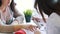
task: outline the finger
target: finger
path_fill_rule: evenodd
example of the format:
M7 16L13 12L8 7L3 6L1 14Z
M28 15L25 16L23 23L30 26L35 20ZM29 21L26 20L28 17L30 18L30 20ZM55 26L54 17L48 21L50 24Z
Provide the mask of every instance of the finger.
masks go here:
M36 27L34 26L33 25L30 29L33 31L34 31Z
M36 26L35 24L33 27L34 29L38 27Z
M33 31L37 29L36 26L32 26L31 28Z
M31 29L29 30L33 32L35 30Z
M38 28L34 27L35 30L38 30L36 29Z
M37 25L36 29L39 28L40 29L39 25L38 27Z
M30 31L34 31L32 27L29 28Z
M40 29L39 25L38 28Z
M29 28L26 28L26 30L29 30Z

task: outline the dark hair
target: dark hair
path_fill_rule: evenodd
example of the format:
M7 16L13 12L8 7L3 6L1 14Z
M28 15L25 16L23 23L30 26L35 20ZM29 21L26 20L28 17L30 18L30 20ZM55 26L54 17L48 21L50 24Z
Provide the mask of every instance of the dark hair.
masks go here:
M42 12L43 9L43 12L49 16L50 16L50 14L54 12L58 14L59 16L60 14L60 0L36 0L35 3L36 6L38 3L38 7L41 14L43 18L43 21L44 19L45 21L44 16Z
M42 9L44 13L47 13L45 14L49 15L54 12L58 14L59 16L60 14L59 15L60 11L60 0L37 0L38 5L39 9Z
M2 0L0 0L0 7L2 4Z
M11 4L10 5L11 10L14 12L15 10L15 5L14 0L12 0Z

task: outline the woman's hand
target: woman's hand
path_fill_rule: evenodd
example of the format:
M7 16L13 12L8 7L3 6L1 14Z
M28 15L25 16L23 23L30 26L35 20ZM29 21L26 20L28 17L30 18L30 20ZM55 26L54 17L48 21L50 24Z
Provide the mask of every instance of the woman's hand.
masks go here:
M37 26L28 24L29 25L26 25L25 29L32 31L36 30L37 28Z

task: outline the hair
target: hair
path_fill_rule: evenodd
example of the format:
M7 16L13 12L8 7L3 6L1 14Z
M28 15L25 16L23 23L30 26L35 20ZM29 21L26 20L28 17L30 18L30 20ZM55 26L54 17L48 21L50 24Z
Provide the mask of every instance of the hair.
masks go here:
M12 0L11 4L10 5L11 10L14 11L15 11L15 5L14 0Z
M56 0L36 0L35 3L36 4L38 4L38 7L41 14L44 19L44 16L42 12L43 9L43 12L49 16L52 15L50 14L54 12L57 13L59 16L60 14L60 0L54 1Z
M2 4L2 0L0 0L0 7Z
M60 14L59 15L60 11L60 0L54 1L56 0L37 0L38 5L39 9L42 9L44 13L47 13L45 14L49 15L54 12L58 14L59 16Z

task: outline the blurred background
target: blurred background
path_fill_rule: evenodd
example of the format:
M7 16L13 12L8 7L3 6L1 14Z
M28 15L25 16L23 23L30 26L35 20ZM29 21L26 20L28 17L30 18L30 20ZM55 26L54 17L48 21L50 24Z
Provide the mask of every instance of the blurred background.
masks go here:
M36 18L37 15L41 17L39 18L42 18L41 15L37 14L37 12L34 8L34 6L35 0L14 0L16 4L16 8L22 15L23 13L26 9L30 9L34 10L33 13L33 14ZM48 18L46 14L44 14L45 18Z

